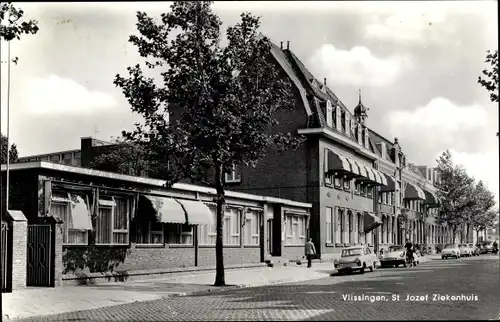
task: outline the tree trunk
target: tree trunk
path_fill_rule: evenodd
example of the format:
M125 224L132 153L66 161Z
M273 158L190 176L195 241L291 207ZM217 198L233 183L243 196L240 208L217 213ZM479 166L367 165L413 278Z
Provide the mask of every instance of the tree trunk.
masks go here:
M225 201L225 197L223 181L223 172L222 165L220 166L216 166L215 181L217 196L216 236L216 276L214 286L225 286L224 256L223 255L223 223L224 211L223 209Z

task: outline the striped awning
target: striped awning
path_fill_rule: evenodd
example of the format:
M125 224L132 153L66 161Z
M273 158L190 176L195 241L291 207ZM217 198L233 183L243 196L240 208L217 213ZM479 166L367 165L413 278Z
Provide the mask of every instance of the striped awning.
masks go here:
M215 224L214 215L206 205L202 201L188 200L178 199L177 201L181 204L186 213L187 222L192 225L209 225L213 226Z
M435 194L430 191L426 189L422 189L425 195L425 204L427 204L427 206L432 208L439 207L440 203L438 198Z
M365 166L359 164L357 161L353 160L352 160L354 164L356 164L358 167L360 176L368 179L369 178L368 176L366 167L363 167Z
M346 158L349 164L350 164L351 172L353 174L356 176L360 176L360 170L358 165L354 160L347 158Z
M327 172L349 173L351 173L351 166L347 159L347 158L330 150L327 150L327 169L326 167Z
M413 200L424 200L426 199L425 194L421 188L417 186L410 183L406 183L405 193L404 195L404 199Z
M377 185L381 185L382 183L382 181L380 173L376 170L372 168L369 168L369 170L373 173L375 178L375 182Z
M373 213L364 211L366 212L363 213L364 219L364 232L367 233L373 230L379 226L382 225L382 220Z
M391 192L396 190L396 188L395 179L392 177L386 174L381 172L382 175L385 179L387 183L386 185L381 188L381 191L384 192Z

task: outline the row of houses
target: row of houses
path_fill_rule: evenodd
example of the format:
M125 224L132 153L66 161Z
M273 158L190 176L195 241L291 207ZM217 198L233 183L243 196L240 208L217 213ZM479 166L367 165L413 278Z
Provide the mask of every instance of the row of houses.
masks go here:
M453 240L450 231L433 220L440 209L434 184L439 180L436 169L425 166L415 166L408 161L397 139L388 140L368 127L368 111L360 97L352 113L328 87L326 80L319 82L290 50L273 45L270 54L282 77L292 83L295 97L295 108L279 114L277 131L298 133L306 137L305 143L297 150L284 152L270 151L255 168L235 164L232 172L225 174L229 192L224 221L225 259L227 263L260 262L270 256L291 259L301 258L306 238L312 238L321 259L331 258L347 245L366 244L377 249L392 244L402 244L407 238L421 244L438 244ZM93 159L113 147L111 143L88 137L81 139L81 149L20 158L20 163L12 165L11 182L20 186L19 198L11 197L10 209L22 209L31 224L48 215L63 219L63 273L69 275L82 270L97 271L155 269L165 267L203 266L213 264L215 253L212 248L215 242L213 191L202 185L180 183L169 189L163 188L163 182L152 178L124 175L88 169ZM174 120L180 116L181 110L170 110L170 119Z

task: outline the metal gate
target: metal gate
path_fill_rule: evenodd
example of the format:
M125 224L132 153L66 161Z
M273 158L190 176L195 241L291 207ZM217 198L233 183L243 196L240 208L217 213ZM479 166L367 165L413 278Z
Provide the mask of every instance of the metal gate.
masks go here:
M27 261L27 286L51 286L51 260L52 242L51 238L52 232L51 225L28 225Z
M1 291L4 292L8 291L8 251L9 247L8 242L9 241L8 234L8 224L3 222L1 224Z

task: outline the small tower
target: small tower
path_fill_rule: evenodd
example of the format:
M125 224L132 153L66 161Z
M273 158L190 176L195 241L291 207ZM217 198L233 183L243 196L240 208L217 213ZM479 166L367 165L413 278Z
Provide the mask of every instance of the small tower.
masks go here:
M357 106L355 107L354 111L354 115L358 123L363 124L361 125L366 125L367 113L368 109L362 104L361 97L361 89L359 89L359 101Z

